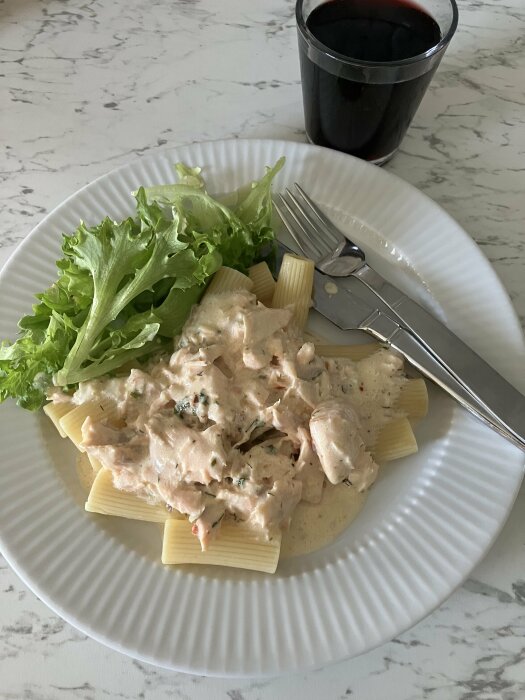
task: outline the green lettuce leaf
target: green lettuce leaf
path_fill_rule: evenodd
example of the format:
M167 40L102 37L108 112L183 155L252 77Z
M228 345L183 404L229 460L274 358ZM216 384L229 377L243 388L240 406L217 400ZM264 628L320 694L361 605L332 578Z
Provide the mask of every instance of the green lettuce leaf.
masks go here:
M106 218L93 228L81 223L72 235L64 235L62 247L63 257L57 262L58 278L50 288L38 295L32 313L19 321L20 335L15 343L4 342L0 347L0 402L11 396L23 407L34 410L41 406L51 385L69 387L113 371L132 359L144 357L170 344L170 340L179 333L193 305L198 302L210 278L222 264L244 271L263 257L274 236L271 225L272 209L271 182L284 163L282 158L260 180L219 201L207 193L200 169L177 164L178 184L138 189L136 196L136 215L120 222Z
M171 208L174 216L184 216L192 230L197 234L201 233L201 239L214 245L221 255L223 265L237 269L243 272L259 258L267 245L273 241L271 183L284 164L284 158L280 158L272 168L268 168L266 173L262 179L241 188L235 193L226 196L220 201L207 193L198 168L190 168L178 163L179 184L150 187L145 190L147 202Z

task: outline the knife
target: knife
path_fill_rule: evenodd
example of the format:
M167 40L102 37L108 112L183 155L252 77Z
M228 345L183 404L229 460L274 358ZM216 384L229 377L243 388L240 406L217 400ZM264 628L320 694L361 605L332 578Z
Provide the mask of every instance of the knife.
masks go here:
M341 329L346 330L358 329L372 334L376 339L402 354L414 367L444 390L470 412L494 430L520 448L525 451L525 440L508 429L505 425L498 422L497 418L469 391L421 344L419 340L375 304L368 303L355 294L342 283L346 278L335 278L315 270L314 275L313 304L315 309ZM278 242L279 258L277 268L284 253L294 253L283 244Z

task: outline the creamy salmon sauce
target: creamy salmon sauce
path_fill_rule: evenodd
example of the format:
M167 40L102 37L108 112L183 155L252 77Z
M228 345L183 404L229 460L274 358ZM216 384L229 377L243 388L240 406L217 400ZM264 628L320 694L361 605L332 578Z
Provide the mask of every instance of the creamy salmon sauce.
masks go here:
M360 495L375 481L378 468L368 451L382 426L398 414L394 406L404 381L402 360L385 349L357 363L344 359L323 359L316 355L313 342L305 342L293 328L291 310L266 308L245 291L211 295L193 310L171 356L161 357L125 377L96 380L81 384L72 399L76 405L103 397L116 402L117 418L111 422L86 419L82 427L83 447L112 472L115 486L157 504L162 503L187 515L204 549L219 530L224 516L245 522L266 538L288 527L298 503L319 504L325 491L333 501L332 491L346 490L342 502L361 501Z

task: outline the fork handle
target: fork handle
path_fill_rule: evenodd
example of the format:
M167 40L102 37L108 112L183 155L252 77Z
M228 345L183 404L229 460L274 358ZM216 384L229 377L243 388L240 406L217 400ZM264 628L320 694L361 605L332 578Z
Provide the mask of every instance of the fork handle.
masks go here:
M411 332L417 339L454 378L461 386L473 395L486 407L488 416L503 424L522 446L525 441L525 397L519 392L467 345L432 315L365 264L353 274L380 298L392 311L391 316L405 329Z

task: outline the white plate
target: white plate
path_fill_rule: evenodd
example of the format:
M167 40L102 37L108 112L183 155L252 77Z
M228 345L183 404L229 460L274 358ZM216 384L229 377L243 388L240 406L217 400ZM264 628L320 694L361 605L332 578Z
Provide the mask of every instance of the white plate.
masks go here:
M0 437L3 453L0 468L0 533L3 555L28 586L58 614L95 639L142 660L170 668L210 675L262 675L315 667L361 653L407 629L441 603L466 576L490 546L508 514L522 477L523 455L437 392L432 393L431 415L417 429L420 453L384 468L361 515L336 542L322 551L282 563L274 577L211 567L166 569L159 563L161 538L158 526L90 515L83 511L84 496L75 478L73 450L57 437L42 418L7 404L0 407ZM54 210L19 247L0 277L0 337L14 337L17 319L31 308L32 294L45 288L55 277L54 260L59 257L61 232L71 232L81 219L93 224L106 214L118 219L133 212L131 191L139 186L173 181L172 164L179 160L202 166L211 191L224 192L262 174L264 166L285 154L287 163L275 184L276 191L297 180L322 204L367 247L375 264L444 316L449 326L518 385L524 354L521 331L510 302L496 276L473 242L447 214L415 189L378 168L336 152L298 143L236 140L190 145L138 160L91 183Z

